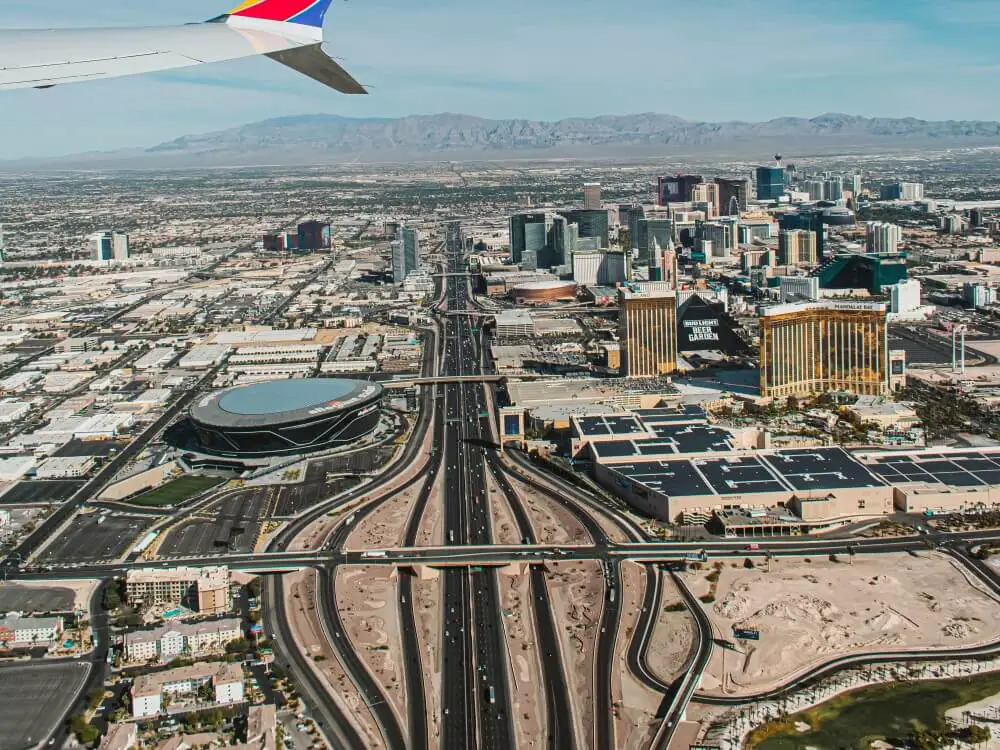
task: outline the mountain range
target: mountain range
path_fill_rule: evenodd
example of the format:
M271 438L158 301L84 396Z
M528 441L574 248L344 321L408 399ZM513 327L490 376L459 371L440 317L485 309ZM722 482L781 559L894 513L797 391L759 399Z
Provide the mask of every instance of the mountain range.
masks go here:
M184 136L146 149L83 155L74 160L85 163L127 162L153 166L331 163L360 159L375 161L443 160L487 158L524 158L660 156L670 157L693 153L739 155L769 153L776 149L802 155L842 152L938 147L1000 145L1000 123L985 121L929 121L913 118L875 118L833 113L810 118L784 117L761 122L704 122L651 113L542 121L523 119L488 119L462 114L445 113L394 118L351 118L325 114L280 117L211 133Z

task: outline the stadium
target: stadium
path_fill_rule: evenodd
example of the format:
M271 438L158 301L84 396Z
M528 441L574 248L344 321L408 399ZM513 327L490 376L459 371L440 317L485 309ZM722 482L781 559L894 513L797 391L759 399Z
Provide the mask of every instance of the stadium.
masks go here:
M382 387L375 382L320 378L269 381L224 389L201 398L189 408L189 418L202 451L216 455L234 457L261 457L302 453L328 449L353 443L371 434L378 425Z

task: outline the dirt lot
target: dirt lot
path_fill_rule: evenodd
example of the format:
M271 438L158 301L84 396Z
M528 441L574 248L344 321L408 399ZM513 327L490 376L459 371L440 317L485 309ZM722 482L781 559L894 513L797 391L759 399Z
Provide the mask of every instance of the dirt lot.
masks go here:
M422 482L418 482L406 489L395 493L389 493L374 510L358 521L352 532L348 535L344 546L345 550L374 549L382 549L403 546L403 538L411 507L416 501Z
M667 611L669 606L683 601L672 578L668 575L662 575L661 583L660 611L647 647L647 665L662 682L670 683L679 676L685 665L694 643L695 631L695 624L692 616L686 609L678 611Z
M576 725L577 747L593 749L595 741L595 696L594 675L597 639L604 601L604 580L600 562L594 559L568 562L552 562L547 566L546 579L562 655Z
M418 641L423 675L428 734L427 747L437 747L440 743L440 722L441 706L440 697L441 675L441 643L442 631L440 615L441 611L441 578L436 570L416 566L417 575L412 579L411 592L418 632Z
M314 670L328 686L330 694L347 716L351 716L367 748L377 748L382 746L382 738L370 712L366 707L363 699L342 667L335 653L323 633L315 607L316 598L315 593L316 572L309 570L288 574L284 578L285 604L290 626L296 642L313 661Z
M353 647L377 682L385 692L394 709L401 726L407 727L407 709L405 675L402 663L402 652L395 568L387 566L342 566L337 569L336 580L337 608Z
M540 737L544 737L547 730L545 694L542 678L542 670L535 626L535 617L531 596L530 573L526 570L522 573L512 566L499 576L501 607L510 614L502 619L512 666L511 677L512 707L518 747L527 748Z
M612 670L612 698L615 716L615 747L633 749L647 748L657 725L655 717L660 701L660 696L633 677L628 667L627 654L642 606L646 582L646 572L644 566L627 560L621 566L623 590L621 596L621 612Z
M543 544L592 544L593 540L584 527L572 513L555 500L513 477L509 477L512 486L522 502L530 521L537 542Z
M487 472L488 501L490 505L491 517L491 532L493 543L503 545L522 543L518 527L509 503L497 484L491 472Z
M730 564L722 567L713 604L706 606L717 636L731 641L733 626L759 629L760 641L746 641L743 654L716 649L702 683L703 690L733 693L752 692L783 682L804 668L847 653L920 647L950 648L981 643L1000 637L1000 602L976 583L954 560L937 552L924 552L915 557L904 553L855 557L854 562L831 562L826 558L774 560L769 574L763 564L751 570ZM685 573L685 580L705 580L710 573L705 570Z

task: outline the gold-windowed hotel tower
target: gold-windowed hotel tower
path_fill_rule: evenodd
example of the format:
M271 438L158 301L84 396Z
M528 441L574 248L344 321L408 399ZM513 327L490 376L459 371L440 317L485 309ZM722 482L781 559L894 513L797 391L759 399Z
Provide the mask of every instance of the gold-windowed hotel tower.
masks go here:
M763 308L760 312L761 333L760 382L762 397L800 396L832 391L847 391L861 395L881 395L888 391L888 352L886 326L886 307L885 303L821 301L786 304Z
M629 283L619 288L618 298L619 308L619 334L621 345L621 357L622 373L630 377L655 377L671 373L677 368L677 357L676 292L670 283L660 281L654 282Z

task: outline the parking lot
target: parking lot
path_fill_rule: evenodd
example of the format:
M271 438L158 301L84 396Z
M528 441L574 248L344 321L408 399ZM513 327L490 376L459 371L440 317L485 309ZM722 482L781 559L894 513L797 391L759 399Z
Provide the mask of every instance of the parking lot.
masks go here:
M5 585L0 587L0 611L13 611L27 613L58 612L70 612L74 609L75 595L73 590L59 587L33 588L17 585Z
M359 485L361 480L357 477L340 477L324 483L317 483L313 482L294 485L284 486L277 488L276 499L272 512L274 517L286 517L293 516L311 507L315 504Z
M85 441L74 438L52 454L57 457L69 457L84 456L107 457L121 450L127 446L129 441L99 440L91 440Z
M266 517L267 505L274 505L274 487L266 487L231 495L213 504L198 514L198 518L184 523L170 531L158 549L158 554L162 556L209 554L231 550L237 552L251 552L262 522Z
M85 684L89 665L85 662L4 667L0 669L0 705L4 706L0 714L0 745L4 748L20 748L31 747L43 741L56 727Z
M310 482L325 481L328 474L364 474L373 472L385 464L392 456L394 452L393 446L379 446L375 448L341 456L334 456L310 461L306 474L305 481Z
M78 514L65 531L61 534L45 549L40 558L43 563L57 563L86 562L116 558L126 553L139 539L144 531L157 519L153 516L136 516L114 515L102 512L96 513Z
M0 505L44 504L59 503L65 502L84 484L84 480L37 480L18 482L0 497Z
M929 334L911 332L907 329L899 326L890 326L887 337L889 349L901 349L906 351L907 365L910 366L947 364L951 362L950 340L934 338Z

